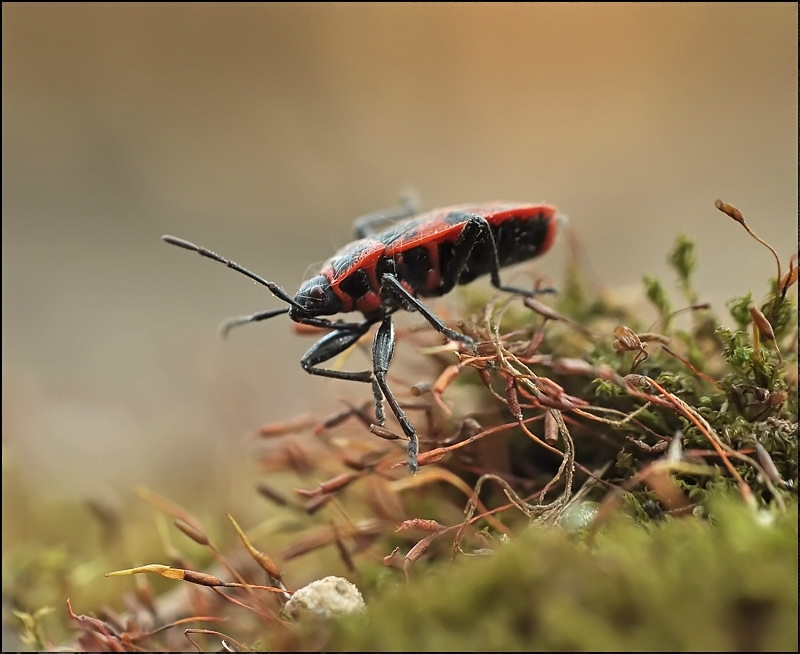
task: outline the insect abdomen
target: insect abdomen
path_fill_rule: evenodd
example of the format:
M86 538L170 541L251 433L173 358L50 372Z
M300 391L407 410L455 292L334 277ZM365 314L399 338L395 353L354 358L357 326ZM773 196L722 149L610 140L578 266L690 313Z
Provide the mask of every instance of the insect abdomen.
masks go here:
M496 246L499 267L503 267L529 260L545 252L551 245L556 225L556 221L540 218L532 218L525 216L509 218L496 225L490 223L490 227ZM490 273L493 267L492 259L493 255L491 243L486 240L476 243L469 256L466 267L458 281L459 284L467 284L479 277ZM449 252L442 252L446 258ZM448 249L452 252L452 243Z

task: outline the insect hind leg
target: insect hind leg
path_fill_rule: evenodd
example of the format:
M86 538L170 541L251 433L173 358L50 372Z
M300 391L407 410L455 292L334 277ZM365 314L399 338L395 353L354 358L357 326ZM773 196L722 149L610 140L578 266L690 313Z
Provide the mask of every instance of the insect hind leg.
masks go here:
M497 245L489 223L484 217L477 215L468 215L463 228L454 245L450 268L444 275L446 282L443 292L449 292L455 285L459 284L462 276L466 271L476 247L485 246L488 251L488 269L482 270L480 274L489 273L492 285L500 290L525 297L532 297L545 293L557 293L556 289L549 287L541 289L527 289L503 284L500 278L500 263Z
M409 190L401 195L400 204L386 209L366 214L356 219L353 224L353 229L355 238L365 238L376 231L376 226L385 223L390 223L414 216L419 212L419 200L416 192Z

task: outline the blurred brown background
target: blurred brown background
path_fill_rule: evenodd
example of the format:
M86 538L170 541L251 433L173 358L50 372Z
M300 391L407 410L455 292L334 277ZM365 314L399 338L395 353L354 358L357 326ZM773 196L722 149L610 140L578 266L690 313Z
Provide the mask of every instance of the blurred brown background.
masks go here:
M718 196L740 207L760 235L777 246L785 262L797 246L797 3L629 4L2 4L3 14L3 458L39 490L77 498L107 484L121 491L143 482L165 491L188 476L224 493L233 472L248 465L241 438L257 425L311 410L319 416L336 407L339 396L365 390L305 375L297 362L312 340L292 335L285 317L243 329L221 342L214 329L222 318L281 305L269 293L229 270L161 243L162 233L177 234L225 254L293 292L311 269L349 239L353 217L394 203L404 188L417 188L424 208L497 199L553 202L568 214L597 276L606 284L640 286L642 272L672 277L663 261L677 233L690 233L699 246L698 289L714 303L751 288L760 296L775 265L768 255L712 206ZM536 267L558 278L564 258L564 241Z

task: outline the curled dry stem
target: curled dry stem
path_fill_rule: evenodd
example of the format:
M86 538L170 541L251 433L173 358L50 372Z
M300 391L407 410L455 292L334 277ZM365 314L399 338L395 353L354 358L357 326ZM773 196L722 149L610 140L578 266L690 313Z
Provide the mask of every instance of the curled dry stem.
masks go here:
M504 374L508 380L505 399L499 398L507 404L517 419L516 423L528 437L545 449L562 457L562 463L554 476L541 490L536 504L530 504L518 496L509 483L497 475L490 473L482 475L477 482L466 508L466 518L453 546L457 547L476 509L480 490L485 481L492 480L500 484L511 503L530 518L547 513L548 519L557 517L569 501L575 465L574 444L560 410L547 408L549 419L555 426L564 443L564 452L544 441L530 431L523 416L516 398L516 385L523 387L532 397L541 402L553 399L540 389L540 385L555 393L563 392L557 385L549 384L543 379L541 385L534 382L540 379L513 354L508 351L499 332L502 313L508 305L508 299L501 302L496 301L488 305L483 319L494 351L494 368ZM565 484L564 492L550 504L543 504L546 494L563 476Z

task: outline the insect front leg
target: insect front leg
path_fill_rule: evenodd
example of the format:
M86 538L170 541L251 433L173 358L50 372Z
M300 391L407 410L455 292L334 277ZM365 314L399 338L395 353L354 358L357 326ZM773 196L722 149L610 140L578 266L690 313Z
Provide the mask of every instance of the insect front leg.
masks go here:
M356 343L364 333L368 330L372 323L364 323L351 330L340 329L327 334L312 346L301 359L300 363L304 370L310 374L327 377L368 383L372 381L372 375L371 371L354 372L328 369L317 366L343 352Z
M389 366L393 357L395 345L395 338L392 318L388 315L381 324L376 334L373 344L373 366L374 378L382 394L397 419L409 441L408 446L408 463L410 471L414 474L419 468L417 460L419 448L418 438L416 432L388 386L386 378Z
M368 371L352 372L317 367L327 361L346 350L357 342L363 334L369 330L374 321L366 321L362 323L343 323L341 328L326 335L314 344L301 359L301 367L310 374L327 377L371 384L375 400L376 414L376 419L380 425L385 424L385 417L382 403L383 395L372 372ZM318 324L313 318L301 322L311 324Z

